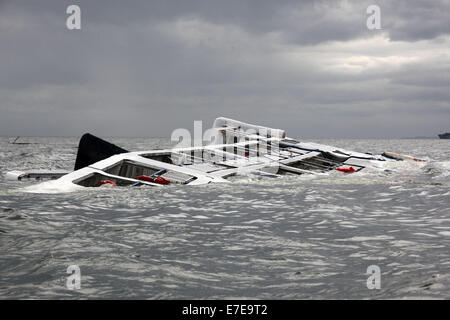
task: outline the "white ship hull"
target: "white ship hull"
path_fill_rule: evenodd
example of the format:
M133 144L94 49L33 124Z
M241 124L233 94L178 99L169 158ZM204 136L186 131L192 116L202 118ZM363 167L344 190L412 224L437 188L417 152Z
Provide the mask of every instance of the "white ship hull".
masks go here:
M239 121L223 118L217 118L213 127L215 133L213 142L206 146L129 152L92 136L94 140L93 150L87 150L81 141L76 166L82 168L66 174L37 171L26 172L14 171L6 175L11 179L59 177L54 180L46 181L28 188L28 191L39 192L62 192L73 191L87 187L113 186L120 187L140 187L145 186L161 188L167 185L161 183L185 185L196 185L212 183L227 183L230 176L252 173L275 176L290 175L325 175L334 170L341 171L343 175L369 169L384 170L386 163L404 160L424 161L412 157L389 153L378 155L366 154L314 143L301 142L287 137L283 130L247 124ZM101 149L105 143L106 151ZM105 157L109 153L118 153ZM101 160L95 161L99 156Z

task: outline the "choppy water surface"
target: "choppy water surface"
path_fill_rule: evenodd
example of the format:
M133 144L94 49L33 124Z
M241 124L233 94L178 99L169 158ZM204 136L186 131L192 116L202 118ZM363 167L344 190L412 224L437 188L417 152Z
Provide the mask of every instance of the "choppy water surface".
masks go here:
M321 140L315 141L363 152L393 151L433 159L426 166L398 161L391 173L359 173L346 176L338 173L326 178L295 177L273 178L242 177L233 179L233 184L219 184L203 186L169 186L165 188L129 188L87 189L79 192L62 194L32 194L22 192L20 188L35 182L8 182L3 179L4 172L15 169L48 168L71 169L74 163L78 138L21 138L30 145L11 145L12 138L0 138L0 298L142 298L146 299L231 298L295 299L344 298L450 298L450 140ZM112 142L130 150L152 149L171 145L164 139L116 139ZM81 268L81 289L73 291L66 289L67 267L75 264ZM381 290L368 290L366 270L369 265L378 265L381 270Z

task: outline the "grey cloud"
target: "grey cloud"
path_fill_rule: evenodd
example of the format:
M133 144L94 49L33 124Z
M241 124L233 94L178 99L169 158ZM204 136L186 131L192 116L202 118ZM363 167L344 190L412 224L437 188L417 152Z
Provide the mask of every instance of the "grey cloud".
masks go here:
M65 9L69 4L79 4L83 9L83 17L86 29L93 25L115 25L124 27L132 25L141 25L152 21L173 20L182 17L197 17L213 23L237 25L252 33L281 32L291 41L302 44L312 44L333 40L347 40L357 37L366 36L369 32L366 27L366 8L372 4L380 5L383 30L388 32L392 40L416 41L423 39L432 39L444 34L450 34L450 22L448 18L450 11L450 2L446 0L435 0L431 2L427 0L380 0L376 1L366 0L307 0L303 1L293 0L271 1L250 0L244 1L235 0L223 1L199 0L185 1L181 0L163 1L154 1L136 0L128 2L118 0L102 1L89 1L85 0L69 1L48 0L44 1L19 1L5 1L3 6L16 8L51 19L62 20Z
M345 44L357 39L369 38L375 35L365 28L365 9L370 2L313 1L134 1L13 1L0 3L0 135L79 135L84 131L110 136L169 136L173 128L192 126L192 120L204 120L209 122L221 115L287 129L290 136L321 137L372 137L434 135L437 127L443 127L450 119L448 84L450 71L448 55L428 58L396 68L376 67L353 72L342 69L333 72L317 64L315 50L322 50L320 44L330 41L339 41ZM442 14L447 8L445 2L434 2L422 17L435 22L415 29L409 22L421 20L422 1L394 2L382 1L382 24L392 40L414 40L429 39L448 33ZM71 3L79 3L82 9L82 31L65 30L65 8ZM339 43L324 52L331 61L337 56L349 57L362 54L358 48L342 50ZM194 21L194 39L189 38L188 30L171 30L178 21ZM399 56L413 54L410 47L391 53ZM196 39L195 23L200 23L201 33ZM301 55L290 61L285 52ZM271 33L279 34L279 38L270 38Z
M411 1L405 0L398 1L382 1L380 5L382 9L382 16L383 26L389 33L391 39L395 41L401 40L404 41L415 41L427 39L433 39L442 35L450 34L450 22L449 18L450 10L450 2L446 0L434 0L436 1L418 0Z
M443 88L446 92L450 86L450 62L448 59L436 60L434 61L428 61L428 63L416 63L405 66L391 76L391 81L396 84L400 84L408 86L412 86L428 88Z

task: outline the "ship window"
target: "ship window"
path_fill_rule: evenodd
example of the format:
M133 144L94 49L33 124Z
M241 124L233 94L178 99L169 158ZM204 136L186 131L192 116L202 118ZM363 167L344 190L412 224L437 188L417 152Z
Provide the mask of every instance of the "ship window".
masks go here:
M73 181L75 184L86 187L99 187L101 181L108 180L113 181L118 186L128 186L134 183L133 181L130 181L123 179L112 177L107 176L99 173L94 173L90 175L81 179Z
M107 173L128 178L135 178L139 176L144 175L149 176L161 170L162 168L155 167L144 164L139 163L128 160L124 160L104 170ZM179 183L186 184L198 178L194 177L194 176L173 170L168 170L163 174L161 176L169 180L173 183Z
M146 175L148 176L153 174L162 169L160 168L152 167L140 164L127 160L118 163L113 166L106 169L105 172L111 174L129 178L134 178L141 175Z
M171 154L170 153L166 153L158 154L152 153L150 154L141 154L140 156L145 158L157 161L166 163L173 164L173 162L171 158Z

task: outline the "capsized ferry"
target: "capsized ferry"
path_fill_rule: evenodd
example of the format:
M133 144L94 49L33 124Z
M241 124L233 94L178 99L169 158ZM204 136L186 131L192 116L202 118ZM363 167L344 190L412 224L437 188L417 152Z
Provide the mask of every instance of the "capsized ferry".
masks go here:
M235 175L250 174L277 177L288 175L326 175L333 171L338 171L343 175L355 173L368 168L376 170L385 170L385 164L394 161L427 161L410 156L387 152L377 155L357 152L315 143L301 141L287 137L284 130L254 125L231 119L220 117L214 120L211 142L207 146L187 147L177 147L163 150L129 151L87 133L80 139L74 172L41 170L21 171L11 171L6 174L6 179L17 180L33 179L40 180L48 180L29 187L29 191L40 192L61 192L74 191L82 188L115 187L164 187L168 185L196 185L229 182L228 178Z

